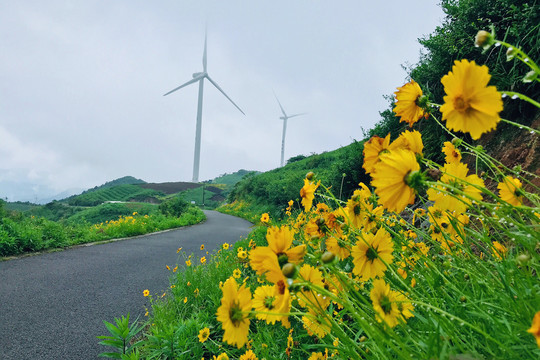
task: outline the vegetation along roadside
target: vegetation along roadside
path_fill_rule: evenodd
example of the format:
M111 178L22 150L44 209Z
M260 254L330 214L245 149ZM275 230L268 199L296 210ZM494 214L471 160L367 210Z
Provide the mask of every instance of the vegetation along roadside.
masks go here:
M230 204L224 209L252 218L256 215L260 226L236 244L225 244L208 259L194 265L191 256L179 250L178 266L171 270L171 287L165 294L152 294L141 288L150 305L144 321L107 323L110 334L101 338L103 345L113 346L116 352L101 355L124 359L344 359L531 359L540 358L540 207L537 141L539 134L539 72L540 6L535 2L493 0L485 1L444 1L440 2L447 16L443 25L422 41L428 51L410 72L411 78L393 94L391 111L383 112L383 121L350 149L359 147L353 171L348 172L346 150L291 162L284 169L251 176L238 183L229 196ZM528 143L527 163L504 163L505 154L497 154L498 143L512 144L512 136L519 137L519 146ZM305 167L310 164L314 167L306 176Z

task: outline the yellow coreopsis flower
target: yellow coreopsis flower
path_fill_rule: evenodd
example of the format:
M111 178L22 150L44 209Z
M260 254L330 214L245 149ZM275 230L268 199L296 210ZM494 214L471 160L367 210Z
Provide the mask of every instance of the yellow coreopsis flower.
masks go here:
M426 116L427 114L423 108L418 105L423 95L423 93L419 85L413 79L410 82L401 87L394 93L396 97L396 105L393 110L400 118L400 122L407 122L411 126L421 118Z
M379 322L383 322L392 327L397 326L399 317L401 316L395 296L395 292L391 291L389 285L382 279L376 279L373 283L373 288L370 293L370 297Z
M338 256L339 259L343 260L350 256L350 250L349 250L346 238L344 236L339 238L339 239L335 236L331 236L326 239L326 244L327 250Z
M305 211L309 211L311 209L314 198L314 194L316 190L320 184L320 181L317 183L312 182L306 178L304 180L304 186L301 188L300 193L301 198L302 196L302 200L301 202L305 209Z
M531 327L526 331L530 333L535 337L538 347L540 347L540 311L538 311L535 315L532 322Z
M266 237L268 244L268 246L278 257L280 264L288 262L295 263L301 262L305 253L305 245L299 245L291 248L294 237L294 231L289 228L290 227L284 226L278 227L274 226L267 229ZM279 257L283 257L283 259L279 259Z
M494 241L492 245L493 249L492 250L494 257L500 260L502 260L508 250L507 247L497 241Z
M217 319L222 325L224 331L223 340L231 345L235 345L239 348L243 347L248 340L249 326L250 323L249 316L252 306L251 290L242 285L239 288L234 278L230 277L224 284L222 289L223 295L220 306L217 311Z
M144 297L148 297L150 294L149 290L147 289L143 291L143 295Z
M352 247L353 265L354 263L353 273L359 276L362 280L366 281L372 278L383 276L388 264L392 263L393 259L393 244L391 236L385 229L381 227L376 234L362 232L362 236L358 237L358 242Z
M379 162L379 155L383 153L386 149L387 150L390 144L390 133L384 139L376 135L369 139L364 145L363 154L364 158L363 167L367 173L373 173L375 165Z
M258 358L255 353L251 350L247 350L246 353L245 353L239 357L239 360L258 360Z
M311 356L307 359L310 360L325 360L328 358L321 352L312 352Z
M277 321L281 321L288 316L283 314L289 313L291 300L289 291L284 291L282 295L280 292L280 287L276 285L271 286L267 285L256 288L253 298L253 306L257 319L264 320L269 324L273 324Z
M484 186L484 181L474 174L467 175L469 170L467 164L459 163L447 163L441 170L443 174L440 180L431 188L427 190L429 200L434 201L437 208L442 210L451 212L464 213L474 200L478 201L482 200L482 192L479 188Z
M260 221L263 223L268 223L270 219L269 214L267 213L263 213L261 216Z
M419 173L420 167L413 152L403 149L397 149L380 155L380 161L375 167L375 171L371 174L372 178L372 184L375 188L375 192L379 197L379 204L390 211L400 212L404 210L406 205L415 203L414 202L418 178L421 179L421 174Z
M241 271L242 270L236 269L233 272L233 277L236 279L240 278L242 274Z
M355 190L352 196L347 202L346 210L347 218L352 226L358 229L362 228L366 220L366 216L365 209L367 205L367 199L371 196L371 192L367 186L363 183L360 183L361 189Z
M460 152L452 143L447 141L448 142L444 142L443 146L442 151L445 155L445 162L448 163L453 163L460 162L462 158L462 156Z
M330 324L325 319L322 314L318 314L310 309L306 315L302 317L303 326L307 331L310 336L314 335L322 339L330 332L331 328Z
M506 176L502 182L498 184L499 195L502 200L512 205L516 206L520 206L523 202L523 197L521 193L522 185L521 181L518 179L510 176Z
M303 307L315 306L318 308L326 308L330 303L329 299L317 295L314 291L310 289L305 286L303 286L302 290L296 293L298 300L299 304ZM323 279L321 271L305 263L300 269L298 277L296 280L296 282L313 284L315 286L322 287L324 286Z
M446 95L444 98L444 103L441 107L442 119L446 121L447 127L452 130L466 132L470 133L471 137L476 140L484 133L494 129L500 120L499 114L503 109L503 104L501 95L497 90L495 86L487 86L491 77L488 72L488 68L484 65L480 66L473 61L463 60L460 61L456 60L451 71L441 79Z
M406 130L400 134L398 138L390 144L389 149L392 150L399 148L402 148L411 151L416 154L422 155L423 149L424 147L421 136L421 133L415 130L413 131Z
M204 343L209 337L210 333L210 331L208 327L206 327L200 330L198 335L199 341L200 343Z

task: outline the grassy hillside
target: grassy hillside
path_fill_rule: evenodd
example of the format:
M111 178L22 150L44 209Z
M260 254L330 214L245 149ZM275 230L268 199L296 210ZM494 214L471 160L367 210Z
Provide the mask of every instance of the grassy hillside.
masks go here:
M95 206L108 201L143 201L146 199L156 198L165 194L163 192L151 189L144 189L137 185L129 184L124 184L112 186L102 187L96 190L88 191L80 195L72 197L68 199L68 204L72 206Z
M333 151L309 156L287 164L283 167L259 174L250 174L237 183L229 195L228 202L243 202L259 208L261 212L269 212L275 217L281 217L289 200L299 200L299 190L303 184L303 180L308 172L315 172L318 179L322 180L331 190L337 198L347 199L357 187L359 182L367 180L366 175L362 168L363 157L362 152L363 142L356 142Z

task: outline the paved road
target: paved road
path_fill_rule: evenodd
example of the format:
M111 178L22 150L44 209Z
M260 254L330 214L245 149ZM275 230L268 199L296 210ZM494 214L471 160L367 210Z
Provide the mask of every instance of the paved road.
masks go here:
M233 243L249 233L251 223L241 219L212 211L205 211L208 219L205 223L181 229L105 244L75 248L60 252L45 254L0 262L0 360L48 359L57 360L98 359L97 354L111 348L99 345L96 336L108 334L102 320L113 322L113 318L130 313L131 319L143 314L147 302L141 293L148 288L152 294L160 294L168 288L170 272L166 270L165 265L173 266L178 261L177 248L181 247L188 253L203 256L200 245L205 244L205 250L211 251L225 242Z

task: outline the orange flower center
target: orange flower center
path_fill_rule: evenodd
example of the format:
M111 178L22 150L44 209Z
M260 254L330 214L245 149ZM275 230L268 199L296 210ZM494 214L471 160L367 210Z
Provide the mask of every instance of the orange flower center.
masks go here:
M454 98L454 107L457 111L462 112L466 111L469 107L469 104L467 100L461 95L460 95Z

